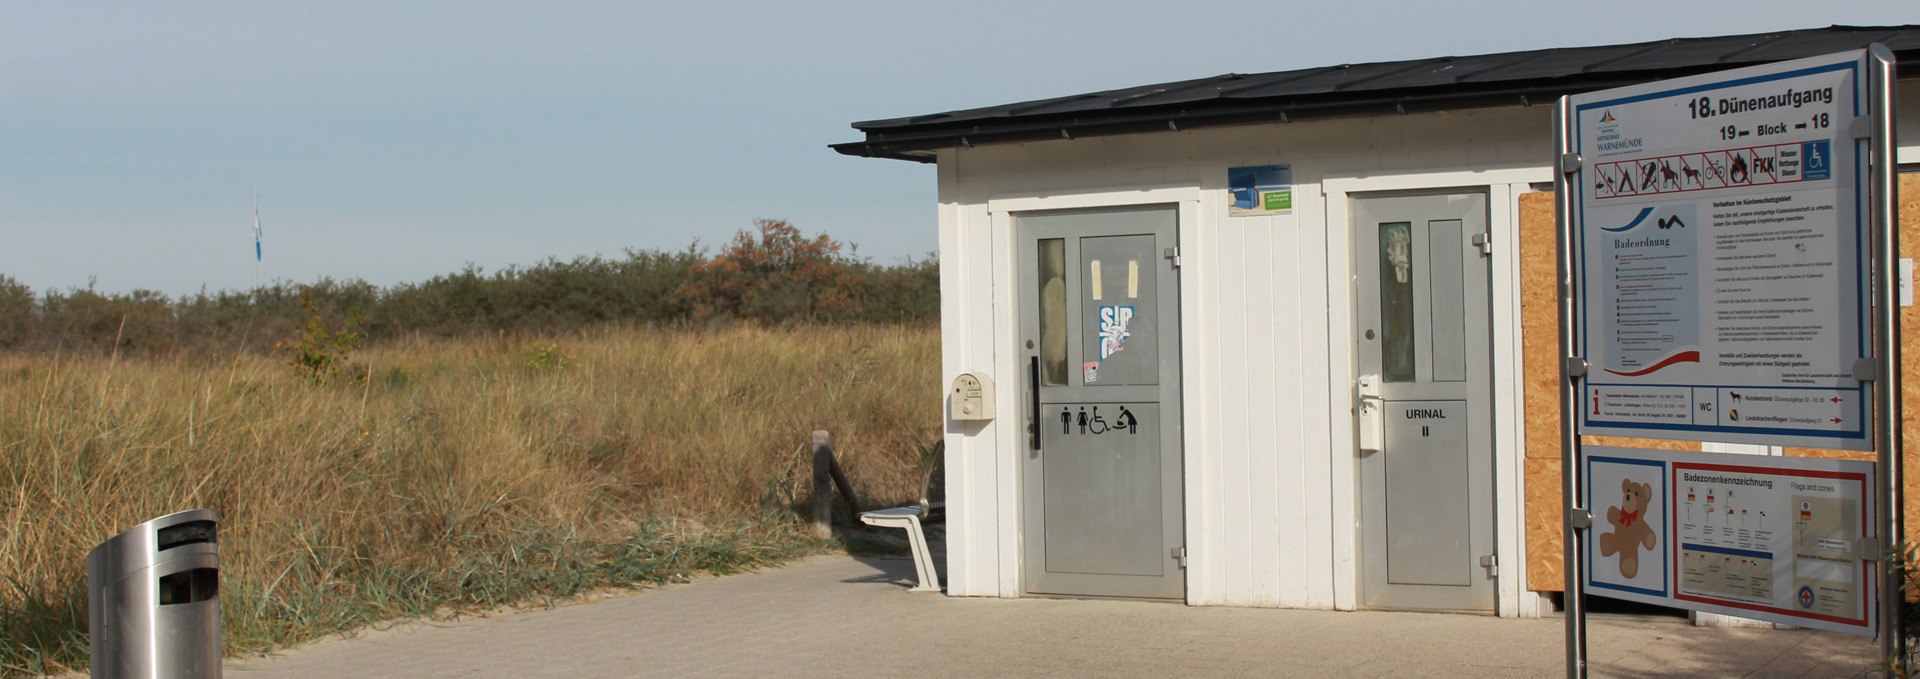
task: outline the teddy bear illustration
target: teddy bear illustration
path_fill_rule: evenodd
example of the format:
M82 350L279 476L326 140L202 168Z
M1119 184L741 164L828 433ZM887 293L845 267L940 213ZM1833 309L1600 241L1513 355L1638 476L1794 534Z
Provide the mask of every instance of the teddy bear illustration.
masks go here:
M1637 575L1640 548L1651 550L1656 547L1656 534L1653 527L1647 522L1645 514L1651 498L1651 486L1622 479L1622 501L1620 506L1607 508L1607 519L1614 529L1599 536L1600 555L1607 556L1619 553L1619 571L1622 577L1632 579Z

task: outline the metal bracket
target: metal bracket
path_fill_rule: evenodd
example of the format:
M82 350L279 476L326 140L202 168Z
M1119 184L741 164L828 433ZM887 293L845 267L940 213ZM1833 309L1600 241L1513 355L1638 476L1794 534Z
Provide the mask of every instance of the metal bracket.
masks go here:
M1879 360L1875 357L1863 357L1856 360L1852 367L1852 376L1857 380L1863 382L1871 382L1878 378L1879 370Z
M1570 526L1577 530L1585 530L1591 528L1593 524L1593 518L1592 514L1583 509L1577 508L1568 508L1567 521Z
M1187 550L1185 546L1172 548L1170 555L1182 569L1186 568Z
M1178 246L1173 246L1163 249L1163 258L1170 260L1171 264L1173 268L1180 268L1181 264L1180 252Z
M1855 118L1848 124L1848 132L1852 139L1864 139L1871 138L1875 130L1875 119L1871 116L1860 116Z
M1473 235L1471 240L1472 244L1480 249L1481 254L1489 256L1492 252L1492 239L1490 233L1479 233Z
M1487 570L1487 577L1496 579L1499 575L1499 569L1497 555L1482 555L1479 560L1479 565Z
M1589 365L1583 357L1573 356L1563 358L1563 370L1568 377L1582 377L1588 374Z
M1563 174L1571 174L1580 171L1584 164L1582 156L1576 153L1561 156L1561 170Z
M1873 561L1877 562L1883 560L1886 556L1884 548L1876 537L1862 537L1853 542L1853 555L1857 558L1867 561Z

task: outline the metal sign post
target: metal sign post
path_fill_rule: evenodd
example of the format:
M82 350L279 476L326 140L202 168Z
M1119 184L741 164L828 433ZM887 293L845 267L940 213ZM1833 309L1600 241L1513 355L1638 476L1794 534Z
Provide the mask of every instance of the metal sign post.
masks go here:
M1585 623L1584 568L1584 531L1591 526L1591 515L1579 503L1581 482L1579 468L1581 440L1574 414L1578 412L1581 389L1579 381L1586 373L1586 361L1576 356L1575 343L1578 319L1573 283L1576 264L1571 239L1575 202L1572 196L1574 178L1581 176L1581 157L1576 151L1571 122L1573 113L1571 98L1562 97L1554 115L1557 155L1555 193L1557 232L1557 286L1559 293L1559 348L1562 391L1561 410L1564 575L1563 604L1565 623L1567 671L1570 677L1585 677L1587 648Z
M1877 44L1869 49L1564 97L1555 112L1556 179L1567 673L1580 678L1587 673L1585 613L1589 585L1602 595L1879 637L1883 656L1905 666L1899 563L1890 554L1902 538L1900 363L1892 52ZM1875 451L1877 464L1731 461L1702 453L1615 450L1593 460L1595 477L1623 487L1623 504L1606 509L1597 556L1590 541L1601 499L1586 497L1588 456L1583 434ZM1641 536L1621 553L1623 526ZM1650 510L1646 494L1668 504Z
M1869 101L1872 123L1867 135L1872 160L1869 183L1870 221L1873 227L1875 303L1874 321L1876 429L1875 442L1883 508L1878 532L1882 543L1879 633L1882 655L1904 669L1908 661L1900 613L1904 603L1897 546L1905 541L1903 495L1900 325L1897 287L1898 245L1896 164L1895 159L1894 54L1881 44L1873 44L1867 49Z

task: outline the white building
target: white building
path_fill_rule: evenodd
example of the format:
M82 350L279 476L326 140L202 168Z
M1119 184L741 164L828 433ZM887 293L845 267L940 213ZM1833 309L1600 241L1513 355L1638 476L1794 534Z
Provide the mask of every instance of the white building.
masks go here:
M996 398L991 420L947 419L948 594L958 596L1116 596L1171 599L1197 605L1468 610L1527 617L1552 611L1540 593L1561 590L1559 466L1553 296L1552 105L1560 95L1884 44L1902 59L1899 136L1920 141L1920 26L1826 29L1354 65L1210 78L854 125L867 139L834 147L844 154L937 163L944 375L983 374ZM1381 452L1363 454L1356 440L1358 403L1364 394L1393 412ZM1912 140L1898 152L1904 170L1920 161ZM1910 211L1907 242L1920 244ZM1920 195L1910 173L1907 203Z

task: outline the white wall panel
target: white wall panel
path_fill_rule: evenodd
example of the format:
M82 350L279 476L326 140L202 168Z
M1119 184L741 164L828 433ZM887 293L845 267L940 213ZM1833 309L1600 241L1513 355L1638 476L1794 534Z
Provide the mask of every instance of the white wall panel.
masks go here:
M1231 219L1242 225L1244 246L1241 250L1245 290L1244 336L1251 342L1268 348L1251 352L1245 364L1246 398L1242 408L1249 420L1245 428L1247 501L1247 558L1249 562L1274 564L1276 568L1249 568L1245 600L1250 605L1273 606L1290 597L1281 593L1281 583L1302 581L1304 574L1283 572L1300 564L1283 560L1278 546L1292 528L1279 520L1279 493L1262 490L1282 488L1278 455L1273 454L1281 445L1275 413L1287 410L1279 378L1279 351L1298 340L1285 319L1297 316L1293 295L1278 295L1275 281L1288 266L1276 260L1277 242L1283 232L1297 232L1295 220L1290 217L1266 216ZM1224 200L1216 202L1216 215L1225 211Z

